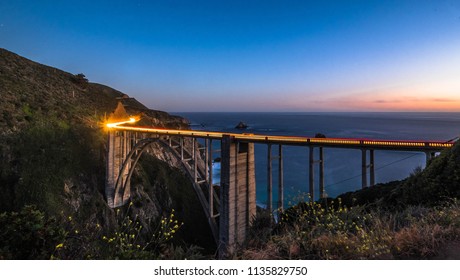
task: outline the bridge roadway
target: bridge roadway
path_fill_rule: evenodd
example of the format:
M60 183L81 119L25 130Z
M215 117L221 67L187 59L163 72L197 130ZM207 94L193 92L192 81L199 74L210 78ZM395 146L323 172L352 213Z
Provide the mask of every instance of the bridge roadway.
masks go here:
M121 130L176 136L211 139L221 139L225 136L229 136L237 141L244 142L301 146L315 146L339 148L364 149L371 150L397 150L412 151L429 152L438 151L443 149L452 147L454 142L432 141L400 140L384 140L366 139L344 138L318 138L294 136L283 136L263 135L244 133L239 134L235 133L186 130L167 129L122 125L133 121L108 124L108 127Z

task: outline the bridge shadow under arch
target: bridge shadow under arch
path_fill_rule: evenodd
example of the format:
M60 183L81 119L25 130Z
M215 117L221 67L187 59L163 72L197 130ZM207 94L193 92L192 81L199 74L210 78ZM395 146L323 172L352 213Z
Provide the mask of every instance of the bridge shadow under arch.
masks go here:
M189 165L190 160L196 161L193 163L196 164L197 158L191 158L188 160L184 160L183 155L184 149L182 152L178 152L176 148L181 146L173 146L171 141L168 142L158 137L152 138L145 138L136 142L126 156L121 168L115 184L114 200L114 205L123 205L127 203L131 197L131 187L130 183L132 175L138 162L142 155L148 151L155 144L159 144L168 151L168 153L176 158L185 174L192 184L194 190L208 221L215 243L217 244L219 239L219 232L216 219L211 213L209 205L209 199L207 199L203 189L209 189L209 182L205 180L198 181L195 171L196 170L200 173L200 177L206 177L202 168L194 169ZM213 194L214 198L210 201L214 201L219 205L219 199ZM169 163L157 157L156 157L164 162ZM192 145L196 145L194 140Z

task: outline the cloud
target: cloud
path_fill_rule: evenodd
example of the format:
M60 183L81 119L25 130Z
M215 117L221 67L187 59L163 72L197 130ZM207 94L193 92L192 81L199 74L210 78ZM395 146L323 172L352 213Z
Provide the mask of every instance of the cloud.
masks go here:
M455 99L445 98L433 98L429 101L436 102L457 102L460 100Z
M403 101L397 99L389 100L380 99L378 100L374 100L373 103L383 104L392 103L399 103Z
M446 103L459 102L459 100L458 99L446 98L411 98L407 97L404 101L413 102L421 102L425 103L429 102L434 103L438 102L441 103Z

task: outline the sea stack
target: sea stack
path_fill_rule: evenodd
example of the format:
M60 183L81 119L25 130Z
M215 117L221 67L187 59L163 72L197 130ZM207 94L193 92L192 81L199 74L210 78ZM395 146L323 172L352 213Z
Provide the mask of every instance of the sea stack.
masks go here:
M234 128L239 129L243 130L241 129L245 129L249 126L242 121L240 121L236 127Z

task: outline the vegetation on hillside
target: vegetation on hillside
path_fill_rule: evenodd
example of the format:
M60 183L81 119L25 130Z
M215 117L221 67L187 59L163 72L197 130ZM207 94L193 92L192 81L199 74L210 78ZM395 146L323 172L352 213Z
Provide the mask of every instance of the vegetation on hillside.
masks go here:
M300 207L296 207L283 214L281 222L266 235L267 227L253 227L253 237L248 241L248 245L240 250L235 257L245 259L429 259L438 256L441 246L460 239L460 204L456 199L441 206L434 207L416 206L410 206L402 210L395 211L381 210L366 206L347 207L340 203L326 207L322 204L317 202L304 204Z
M206 221L199 208L190 206L190 212L184 211L179 205L197 205L195 194L186 190L192 190L189 182L181 171L148 155L144 155L133 176L133 205L127 209L114 210L107 207L104 191L105 179L106 133L103 128L103 122L115 108L118 102L122 102L129 114L142 116L141 124L160 127L183 128L188 124L183 118L172 116L164 112L150 110L134 99L109 87L89 82L83 73L75 75L28 60L4 49L0 49L0 107L2 111L0 117L0 199L1 226L0 259L99 258L168 258L180 255L194 255L197 247L188 244L203 245L201 236L206 237L207 227L193 234L182 234L183 229L193 224L204 225ZM168 218L176 207L175 221L185 224L173 230L175 238L158 241L158 234L166 228L159 227L162 219ZM126 227L123 219L134 224ZM125 218L120 220L119 213L125 213ZM137 242L129 239L134 233ZM137 246L143 249L140 253ZM133 252L127 249L133 247Z
M174 210L161 218L154 219L147 232L137 216L131 217L131 205L124 209L116 209L117 228L110 230L98 224L83 225L74 220L72 215L58 220L54 217L50 217L33 206L26 206L19 212L5 212L0 215L0 259L181 259L185 258L192 259L202 258L201 249L194 245L181 244L179 247L172 242L183 224L176 219Z

